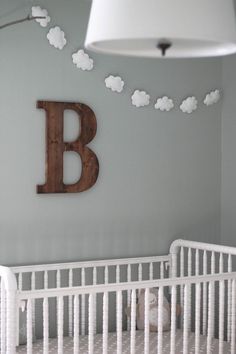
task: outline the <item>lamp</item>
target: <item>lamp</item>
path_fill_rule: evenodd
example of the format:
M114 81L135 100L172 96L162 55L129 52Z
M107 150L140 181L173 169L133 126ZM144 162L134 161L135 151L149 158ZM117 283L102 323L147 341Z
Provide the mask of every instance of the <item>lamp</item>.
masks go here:
M161 57L163 56L177 58L192 57L204 57L219 56L236 53L236 30L234 4L232 0L93 0L85 44L86 48L97 52L130 56L147 57Z

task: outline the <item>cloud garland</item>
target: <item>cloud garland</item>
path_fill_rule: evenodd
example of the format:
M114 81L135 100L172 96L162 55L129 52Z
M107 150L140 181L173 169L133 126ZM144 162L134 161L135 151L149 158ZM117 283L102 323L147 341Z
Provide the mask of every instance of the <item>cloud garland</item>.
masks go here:
M85 71L89 71L93 69L94 65L93 59L89 57L90 56L86 53L85 53L83 49L81 49L76 52L77 53L72 54L72 58L73 62L77 67L78 68Z
M135 90L131 98L132 102L133 105L139 108L140 107L148 106L150 102L150 95L145 92L146 91Z
M197 99L193 96L191 97L189 97L184 100L183 101L181 105L180 104L180 108L182 112L190 114L190 113L194 112L197 108L198 103Z
M48 11L45 9L43 9L39 6L33 6L31 10L32 17L44 17L46 18L39 19L35 19L36 22L40 24L40 26L45 27L46 27L51 20L50 16L48 16Z
M72 60L76 67L84 71L91 71L94 67L94 61L83 49L79 49L78 51L72 54ZM52 28L51 28L47 34L47 38L50 44L57 49L62 50L67 42L65 34L58 25ZM148 106L150 103L150 95L145 91L137 89L132 93L131 100L133 105L138 108ZM105 86L113 92L120 93L123 91L124 85L123 79L119 76L110 75L105 78ZM154 108L157 110L169 112L173 109L175 105L173 99L166 96L157 98ZM46 27L51 20L47 10L43 9L39 6L33 6L31 10L32 12L32 16L42 16L46 18L42 19L36 19L35 21L39 23L41 27ZM198 108L198 100L193 96L183 100L179 108L184 113L191 114ZM205 106L211 106L215 104L220 100L221 96L220 90L216 89L208 93L207 93L203 101Z
M121 77L117 76L109 75L105 80L105 84L107 88L114 92L121 93L123 90L124 86L124 82Z
M159 110L163 112L163 111L167 111L168 112L174 108L174 104L173 100L166 96L164 96L162 97L157 99L156 103L154 107Z
M67 42L66 38L65 37L65 33L61 30L59 26L57 26L50 29L47 35L47 40L48 38L49 43L57 49L62 50L66 44Z

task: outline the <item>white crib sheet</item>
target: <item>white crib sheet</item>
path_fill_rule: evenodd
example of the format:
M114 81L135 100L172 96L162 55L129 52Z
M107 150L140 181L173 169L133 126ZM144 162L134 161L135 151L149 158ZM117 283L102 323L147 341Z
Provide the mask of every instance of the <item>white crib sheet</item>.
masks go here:
M142 354L144 351L144 331L136 331L136 347L135 354ZM130 354L130 332L122 332L122 338L123 346L122 353L126 354ZM163 354L170 354L170 332L163 332ZM97 334L94 338L94 354L102 354L102 334ZM113 354L116 353L116 333L109 333L109 338L108 342L109 354ZM73 354L73 339L68 337L64 337L64 354ZM88 354L88 336L80 336L80 354ZM157 333L150 333L150 349L149 353L152 354L157 352ZM182 333L179 329L176 334L176 354L181 354L183 349L182 340ZM33 345L33 354L43 354L43 340L37 340ZM194 354L194 348L195 334L190 332L189 337L189 345L188 354ZM49 354L57 354L57 339L50 339L49 350ZM200 353L206 353L207 337L201 335L200 340ZM211 349L211 353L218 353L218 348L219 342L217 339L213 339ZM224 342L224 354L230 354L230 346L228 342ZM19 346L16 353L22 354L26 354L26 346Z

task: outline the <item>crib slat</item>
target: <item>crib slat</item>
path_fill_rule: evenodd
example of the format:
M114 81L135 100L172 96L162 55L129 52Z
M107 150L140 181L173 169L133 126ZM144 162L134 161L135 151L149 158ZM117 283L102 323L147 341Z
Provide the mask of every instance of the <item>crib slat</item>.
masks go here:
M108 266L105 266L104 275L104 283L107 284L108 284L109 280Z
M1 278L1 354L5 354L6 352L6 296L4 282Z
M130 337L131 335L130 344L130 354L135 354L135 343L136 325L136 290L132 290L131 293L131 330Z
M149 280L153 280L153 264L152 261L149 265Z
M188 248L188 276L190 277L192 274L192 249L190 248ZM192 297L191 292L192 294L192 290L190 285L188 291L189 291L189 295L188 299L190 308L192 307L191 301ZM188 324L190 330L191 322L191 313L192 312L188 311Z
M94 352L94 294L90 294L89 297L89 329L88 346L88 352L89 354L93 354Z
M157 348L157 354L162 354L163 344L163 287L160 287L158 291L158 322L157 326L158 330L158 334L157 339L158 339Z
M160 278L163 279L164 277L164 262L161 262L160 265Z
M22 274L20 271L18 278L18 289L21 290L22 290Z
M188 354L188 342L189 324L189 285L184 285L184 315L183 334L183 354Z
M208 303L208 321L207 338L207 354L210 354L211 352L211 345L213 333L213 285L214 287L213 282L210 282L209 285Z
M144 337L144 354L149 354L149 335L150 331L149 318L149 292L150 294L149 288L146 288L145 291L145 304L144 311L145 309L144 317L145 315L144 332L145 330Z
M117 354L122 354L122 291L118 291L117 294L117 314L116 319L117 325L116 323L117 329Z
M192 249L190 248L188 248L188 276L191 276L192 274Z
M72 337L73 327L73 309L72 296L69 296L68 299L68 318L69 322L68 324L69 326L68 331L69 337ZM69 279L68 283L69 287L72 287L73 285L73 269L69 269Z
M220 288L219 293L220 291L219 298L219 354L223 354L223 350L224 332L224 296L225 298L224 293L225 289L224 288L224 281L220 281Z
M94 332L96 335L97 327L97 321L96 310L97 298L95 293L94 298ZM97 283L97 269L95 266L93 269L93 285L96 285Z
M200 284L196 284L196 294L195 311L195 354L199 354L200 350L200 312L201 294L201 286Z
M198 276L199 274L199 251L197 248L195 255L195 275Z
M27 301L27 354L32 354L32 301L33 300L29 299Z
M74 349L73 353L75 354L79 354L79 297L80 296L76 295L74 297Z
M60 270L57 270L56 275L56 284L57 288L60 288L61 286L61 274Z
M48 287L48 272L46 271L44 271L44 289L47 289Z
M43 301L43 352L44 354L48 354L49 352L49 320L48 303L48 298L44 298Z
M223 253L220 253L219 268L219 273L221 273L222 275L223 271Z
M230 341L231 335L231 280L228 280L228 293L227 310L227 340ZM232 256L230 255L228 255L228 273L232 272Z
M64 320L63 315L64 311L63 306L64 308L63 300L63 296L59 296L58 299L58 321L57 325L58 331L57 329L58 343L58 354L63 354L63 322Z
M172 286L171 291L171 337L170 350L170 354L175 354L175 345L176 327L176 315L177 295L176 287L174 286Z
M127 282L130 283L131 281L131 266L132 265L128 264L127 271ZM131 303L131 291L129 290L127 290L127 306L130 307ZM131 322L129 316L127 319L127 330L129 331L131 328Z
M81 329L82 335L85 335L85 296L83 293L81 296ZM82 268L81 273L81 285L84 286L85 284L85 270L86 269Z
M108 350L108 293L106 292L104 292L103 297L103 354L107 354Z
M138 280L141 281L142 281L142 265L143 264L139 263L138 268Z
M35 328L35 304L36 300L32 300L32 327ZM36 285L35 276L35 272L32 272L31 275L31 289L34 290L35 290Z
M184 276L184 249L185 248L181 247L180 252L180 277L183 278ZM180 287L180 300L181 308L184 308L184 287L182 284ZM182 326L183 320L183 316L181 313L181 328Z
M231 330L231 354L235 354L235 350L236 332L236 280L234 279L233 278L232 285L232 307Z
M206 335L207 333L207 284L205 281L203 284L203 317L202 315L203 321L202 319L203 323L202 330L203 335ZM207 273L207 254L206 250L204 250L203 257L203 275L206 275Z

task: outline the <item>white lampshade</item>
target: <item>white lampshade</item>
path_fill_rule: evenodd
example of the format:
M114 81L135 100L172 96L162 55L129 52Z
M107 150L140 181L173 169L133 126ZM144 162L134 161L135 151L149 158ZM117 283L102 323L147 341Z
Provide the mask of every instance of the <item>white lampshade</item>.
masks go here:
M98 52L131 56L150 57L161 57L164 53L166 48L166 57L199 57L218 56L236 53L236 35L235 14L233 0L93 0L85 44L86 48Z

